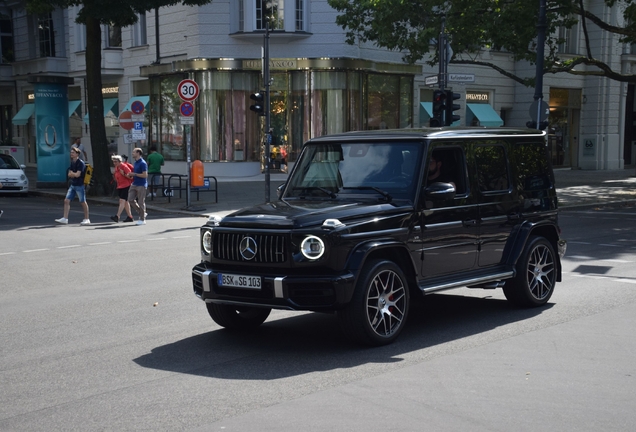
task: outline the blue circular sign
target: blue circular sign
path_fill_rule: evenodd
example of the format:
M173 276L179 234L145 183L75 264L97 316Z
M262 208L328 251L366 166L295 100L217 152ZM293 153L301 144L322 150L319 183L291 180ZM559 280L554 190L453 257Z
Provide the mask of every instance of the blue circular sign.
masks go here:
M144 104L140 101L137 100L137 101L132 102L131 107L131 111L135 114L142 114L145 108Z
M183 102L180 106L180 110L181 114L185 117L189 117L193 115L194 111L194 107L192 103L188 102Z

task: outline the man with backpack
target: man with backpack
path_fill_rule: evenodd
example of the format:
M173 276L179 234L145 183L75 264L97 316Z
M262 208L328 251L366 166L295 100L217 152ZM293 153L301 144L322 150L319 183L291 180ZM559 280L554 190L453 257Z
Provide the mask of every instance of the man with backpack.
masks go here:
M90 225L89 210L86 198L84 180L86 169L86 164L80 157L81 150L76 147L72 147L70 153L71 163L67 171L67 174L71 181L64 203L64 216L54 221L60 224L68 224L68 219L71 201L77 196L79 201L82 206L84 213L84 219L80 224L81 226Z

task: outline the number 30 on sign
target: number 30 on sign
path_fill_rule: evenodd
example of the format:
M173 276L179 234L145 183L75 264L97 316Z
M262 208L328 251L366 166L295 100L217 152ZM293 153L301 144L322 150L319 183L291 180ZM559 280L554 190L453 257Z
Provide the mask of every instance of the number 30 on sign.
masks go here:
M199 93L199 88L198 84L194 81L189 79L185 79L180 82L177 90L180 98L185 101L189 102L194 101L198 97Z

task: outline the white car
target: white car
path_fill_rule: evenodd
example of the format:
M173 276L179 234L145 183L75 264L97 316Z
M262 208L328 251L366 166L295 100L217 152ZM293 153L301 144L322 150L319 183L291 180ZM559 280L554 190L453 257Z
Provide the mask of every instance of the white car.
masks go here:
M0 153L0 183L2 184L2 188L0 188L0 194L4 194L9 193L14 194L27 195L29 188L29 181L24 171L27 167L24 165L20 165L14 157L10 155Z

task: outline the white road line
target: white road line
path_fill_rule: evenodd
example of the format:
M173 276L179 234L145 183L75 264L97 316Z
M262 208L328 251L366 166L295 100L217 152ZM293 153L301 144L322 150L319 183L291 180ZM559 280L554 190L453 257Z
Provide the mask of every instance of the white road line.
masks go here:
M595 257L576 255L568 255L566 254L565 258L573 259L588 260L595 260Z
M0 253L0 255L9 255L17 253L15 252L7 252L3 253Z
M174 239L189 238L193 236L173 236L175 237L171 237Z
M118 243L126 243L139 242L139 240L135 239L131 240L122 240L116 242Z
M61 249L72 248L80 247L83 245L70 245L66 246L61 246L57 247L57 249Z
M621 247L623 246L611 244L599 244L599 246L610 247Z
M568 244L577 244L590 245L593 243L589 242L572 241L568 241Z
M95 243L89 243L88 245L92 246L101 245L105 245L113 243L111 242L99 242Z
M632 263L633 261L626 260L614 259L604 259L600 261L606 262L623 263Z
M22 251L24 253L39 252L43 251L47 251L50 249L36 249L32 250L28 250Z
M614 282L619 282L631 284L636 284L636 279L619 278L611 276L593 275L587 275L581 274L571 273L568 275L576 277L593 279L598 280L606 280Z
M153 238L151 239L147 239L147 241L156 241L161 240L165 240L168 238Z

